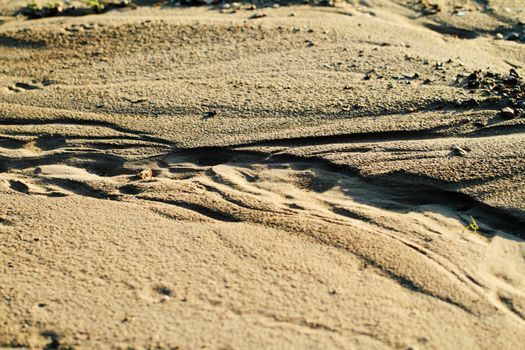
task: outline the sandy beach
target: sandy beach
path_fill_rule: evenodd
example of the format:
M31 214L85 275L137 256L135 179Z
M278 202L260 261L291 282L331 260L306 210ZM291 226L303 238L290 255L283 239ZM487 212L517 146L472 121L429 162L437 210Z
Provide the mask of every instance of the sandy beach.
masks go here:
M336 4L332 6L258 4L257 8L219 4L185 7L151 1L98 14L30 19L15 13L28 2L0 0L0 349L522 349L525 339L525 7L518 1L435 0L431 1L374 0Z

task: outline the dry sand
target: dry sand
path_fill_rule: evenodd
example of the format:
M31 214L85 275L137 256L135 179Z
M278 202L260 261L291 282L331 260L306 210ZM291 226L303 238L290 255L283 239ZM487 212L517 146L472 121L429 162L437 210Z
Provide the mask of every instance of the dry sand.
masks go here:
M495 34L513 22L502 11L486 11L482 1L466 1L467 15L452 15L451 1L440 1L442 13L424 17L400 1L368 1L359 6L340 4L336 7L286 6L257 10L267 17L250 20L251 11L224 14L213 8L142 7L90 16L25 20L11 16L21 2L2 0L0 23L0 348L83 349L522 349L525 336L525 117L506 120L497 114L500 107L456 81L456 76L480 69L505 74L512 68L524 76L525 43L495 39ZM477 234L464 228L473 216L481 227ZM467 106L472 97L482 102L479 106Z

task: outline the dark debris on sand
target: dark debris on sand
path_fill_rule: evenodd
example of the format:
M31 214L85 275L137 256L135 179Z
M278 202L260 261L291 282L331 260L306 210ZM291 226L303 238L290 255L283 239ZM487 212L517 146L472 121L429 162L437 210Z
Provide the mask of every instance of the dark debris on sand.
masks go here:
M501 110L501 115L506 118L525 117L525 80L518 74L516 70L511 69L509 74L501 74L488 71L484 72L480 70L475 71L467 76L458 75L457 81L472 92L477 91L481 91L488 99L496 104Z
M66 16L79 16L102 13L115 9L127 8L128 7L133 8L134 4L129 0L119 0L117 1L102 0L94 2L91 6L83 8L79 8L72 6L67 7L60 1L46 5L42 5L35 1L20 9L19 14L23 15L30 19L38 19L47 17Z
M335 0L287 0L275 1L255 0L248 2L240 2L233 0L151 0L143 0L84 0L88 7L82 7L66 6L64 1L53 2L47 5L42 5L35 0L19 10L18 13L25 16L30 19L36 19L48 17L65 16L80 16L92 14L100 14L114 9L131 8L146 4L156 6L216 6L221 5L222 10L231 9L233 13L240 9L249 10L253 11L260 7L277 7L281 5L285 5L300 4L316 6L327 6L331 7L335 6ZM265 15L253 16L250 18L257 18L264 17Z
M411 2L409 2L410 7L417 12L419 12L424 16L434 15L440 12L441 12L441 7L437 4L434 3L428 0L414 0Z

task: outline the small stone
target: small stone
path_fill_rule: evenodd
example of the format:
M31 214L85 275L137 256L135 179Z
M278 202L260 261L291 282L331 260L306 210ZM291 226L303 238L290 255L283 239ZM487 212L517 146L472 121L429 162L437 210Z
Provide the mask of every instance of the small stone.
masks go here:
M262 18L267 16L266 14L262 13L254 13L253 15L248 18L251 19L257 19Z
M208 119L213 117L217 115L217 112L215 111L208 111L203 114L203 119Z
M363 76L363 80L370 80L372 77L374 73L375 75L375 70L373 69L365 73L364 78Z
M460 147L456 146L457 147L454 147L452 151L453 155L458 156L462 156L462 157L467 155L468 153L468 151Z
M137 177L143 180L145 180L150 178L154 175L153 174L152 170L148 168L143 170L137 174Z
M427 16L436 14L441 11L441 8L436 4L424 3L424 7L421 12L422 12L423 15Z
M309 40L306 40L305 42L307 47L312 47L316 45L315 43Z
M462 102L462 106L464 107L471 108L476 107L480 105L480 103L476 98L472 98L468 100Z
M507 119L512 119L516 116L515 113L514 109L513 109L509 107L504 107L500 112L501 116Z
M503 40L504 38L503 34L501 33L497 33L496 35L496 39L499 40Z
M274 8L279 8L280 6L280 5L276 3L271 6Z
M519 33L515 32L514 32L507 35L506 40L512 41L516 41L520 39L520 37Z
M81 27L72 26L70 27L65 28L66 31L74 33L74 32L78 32L83 31L83 28Z
M318 6L335 7L335 1L333 0L320 0L317 4Z
M420 74L417 72L413 73L407 73L403 74L403 77L406 79L416 79L420 77Z

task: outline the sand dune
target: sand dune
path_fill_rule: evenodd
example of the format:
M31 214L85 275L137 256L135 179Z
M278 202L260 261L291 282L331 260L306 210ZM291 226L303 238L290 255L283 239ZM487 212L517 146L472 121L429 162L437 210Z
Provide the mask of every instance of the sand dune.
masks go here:
M241 348L444 349L519 349L525 340L525 230L525 118L502 118L501 101L465 86L463 79L477 69L506 75L511 68L523 76L524 43L495 39L496 32L513 21L497 11L488 12L473 1L465 21L452 14L449 2L441 1L442 13L425 17L398 1L377 1L358 6L339 4L335 7L289 6L259 9L268 16L251 20L249 10L226 15L213 8L144 7L85 17L61 17L29 21L11 18L12 2L0 1L3 16L0 30L0 348L234 349ZM464 228L475 218L480 232Z

